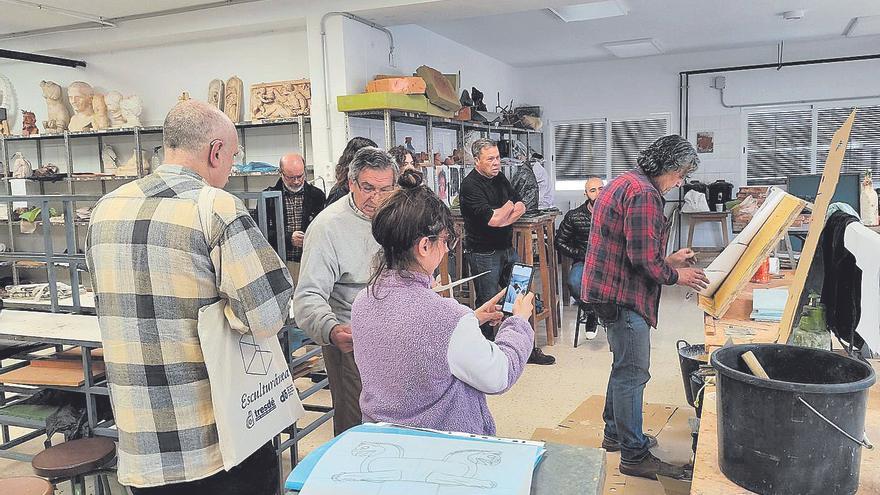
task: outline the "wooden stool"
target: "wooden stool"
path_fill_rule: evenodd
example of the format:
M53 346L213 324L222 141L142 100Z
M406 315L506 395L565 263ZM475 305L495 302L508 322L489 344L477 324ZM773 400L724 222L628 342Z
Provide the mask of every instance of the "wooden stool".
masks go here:
M26 477L16 477L4 479L0 479L0 493L14 495L54 495L54 490L53 485L44 479L31 476Z
M722 251L730 243L727 218L731 215L731 211L724 211L722 212L704 212L690 213L682 212L681 215L687 220L688 226L688 236L687 247L696 250L704 250L713 248L695 248L693 245L693 239L696 225L706 222L714 222L720 224L723 241Z
M112 439L100 437L73 440L50 447L37 454L32 460L32 468L37 475L47 479L54 485L67 481L71 482L74 495L86 495L85 477L95 475L99 477L97 495L103 494L107 481L102 472L107 470L108 466L115 457L115 444ZM106 486L108 494L110 486Z

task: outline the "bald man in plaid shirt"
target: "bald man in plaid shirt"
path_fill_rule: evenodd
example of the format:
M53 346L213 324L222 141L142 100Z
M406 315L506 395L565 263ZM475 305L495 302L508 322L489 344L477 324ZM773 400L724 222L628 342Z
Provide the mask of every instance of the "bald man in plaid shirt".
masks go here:
M208 233L203 231L199 217L199 193L205 187L225 187L238 146L237 133L231 121L220 111L194 99L175 105L166 118L163 131L165 162L150 175L123 186L101 198L92 213L85 254L94 285L111 401L118 433L118 479L136 494L275 494L279 477L277 460L271 441L229 472L223 470L209 384L197 330L199 308L226 299L226 316L233 330L266 335L278 333L286 321L293 286L286 267L257 228L242 202L226 191L217 191Z
M702 270L690 267L694 262L694 252L685 248L665 257L668 231L663 210L665 192L682 184L686 176L697 168L699 160L693 147L679 135L660 138L640 154L637 168L621 175L610 183L596 201L583 273L581 300L592 304L606 327L609 345L613 358L603 416L605 427L602 447L610 452L621 451L620 472L627 475L656 479L656 475L679 476L685 473L653 456L649 449L657 445L656 438L644 434L642 427L642 405L644 388L650 378L650 327L656 327L661 286L676 284L699 290L708 282Z

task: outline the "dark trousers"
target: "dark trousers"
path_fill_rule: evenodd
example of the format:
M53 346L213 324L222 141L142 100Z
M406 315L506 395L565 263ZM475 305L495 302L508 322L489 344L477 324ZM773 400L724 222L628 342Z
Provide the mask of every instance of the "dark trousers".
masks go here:
M474 280L476 306L479 307L496 295L508 282L510 273L509 266L519 260L516 251L512 248L498 250L485 253L473 252L468 252L466 256L469 269L471 275L476 275L486 271L490 272ZM481 328L482 332L487 339L494 340L496 329L490 324L484 324Z
M355 361L353 352L344 353L333 345L322 346L322 352L329 381L331 396L334 409L333 423L334 427L334 435L338 435L350 428L359 425L363 422L361 410L359 402L362 386L361 378Z
M228 471L222 471L201 480L147 488L130 488L133 495L277 495L279 488L279 471L278 460L273 444L269 442L254 453L237 466Z
M607 330L609 347L613 355L612 368L608 383L603 417L605 424L604 434L607 439L620 442L621 448L621 462L626 463L640 462L648 452L648 441L643 432L643 395L645 387L650 378L649 368L650 362L650 328L642 315L618 305L616 318L602 318Z

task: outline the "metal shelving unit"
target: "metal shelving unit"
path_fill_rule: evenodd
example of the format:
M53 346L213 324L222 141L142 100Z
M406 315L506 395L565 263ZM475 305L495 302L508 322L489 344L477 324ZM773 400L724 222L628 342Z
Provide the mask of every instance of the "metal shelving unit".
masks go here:
M493 138L497 134L496 141L514 141L518 137L522 137L527 149L531 150L536 143L534 147L543 151L543 132L530 129L451 119L413 112L387 109L383 110L370 110L346 112L346 139L350 139L351 128L349 119L354 118L383 121L386 147L390 149L395 141L395 133L394 124L399 123L424 126L426 134L427 151L430 161L435 150L433 129L447 129L456 131L456 146L463 150L465 145L464 140L467 131L479 131L483 137ZM462 167L464 177L473 167L463 164L455 164Z
M104 138L114 136L130 136L135 144L133 149L141 150L144 136L161 134L162 126L145 126L138 127L76 132L66 131L62 133L25 136L0 136L0 156L3 161L2 173L0 177L0 195L5 195L0 204L6 203L7 219L0 220L0 224L6 224L8 238L7 247L13 254L16 250L16 235L14 227L19 224L12 220L13 203L34 200L46 195L46 182L63 183L64 195L71 197L72 207L76 211L78 201L92 203L108 192L108 185L135 180L146 175L142 153L136 153L138 176L114 176L106 175L88 176L78 173L74 161L72 141L82 138L95 138L96 142L98 173L106 173L103 157ZM63 154L66 170L59 172L60 176L55 182L42 179L24 179L28 185L35 183L39 185L39 193L35 195L13 195L9 147L11 143L32 142L36 147L36 167L44 166L43 142L63 141ZM240 143L244 149L242 162L247 163L247 152L246 141L249 130L289 126L302 154L306 156L305 128L311 123L308 115L291 118L266 121L248 121L235 124L239 134ZM230 177L242 177L243 181L242 187L228 186L234 192L241 188L246 193L251 193L248 178L274 176L276 172L254 172L250 173L233 173ZM100 183L100 196L79 195L76 184ZM75 249L81 230L88 222L74 221L72 225ZM20 267L11 264L13 284L21 284ZM60 228L61 224L52 224L44 218L39 227L46 231L45 225L50 224ZM0 267L4 260L9 258L6 253L0 253ZM265 202L258 202L258 209L265 206ZM241 199L255 200L256 195ZM56 196L53 201L59 200Z

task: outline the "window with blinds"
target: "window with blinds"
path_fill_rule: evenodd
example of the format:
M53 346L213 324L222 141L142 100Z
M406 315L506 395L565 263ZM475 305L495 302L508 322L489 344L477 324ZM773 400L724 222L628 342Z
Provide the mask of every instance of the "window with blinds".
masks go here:
M747 122L747 181L749 185L785 185L788 175L807 174L811 172L812 120L812 109L788 110L748 114Z
M608 120L561 123L554 125L554 132L556 177L557 181L574 180L583 180L592 176L611 179L633 168L640 152L657 139L668 134L669 118L665 116L659 118L635 119L611 121L609 126ZM610 141L610 153L607 145Z
M875 182L880 175L880 106L860 107L853 125L843 162L841 172L855 172L862 173L867 169L871 169ZM852 111L852 107L821 109L817 111L817 152L816 173L822 173L829 152L829 148L833 134L845 121Z
M559 123L554 126L554 143L556 175L557 180L581 180L590 176L606 177L606 123L602 121L586 122Z
M636 166L639 153L655 141L668 133L668 119L663 118L659 119L629 120L613 121L611 127L611 174L612 178L620 175Z

